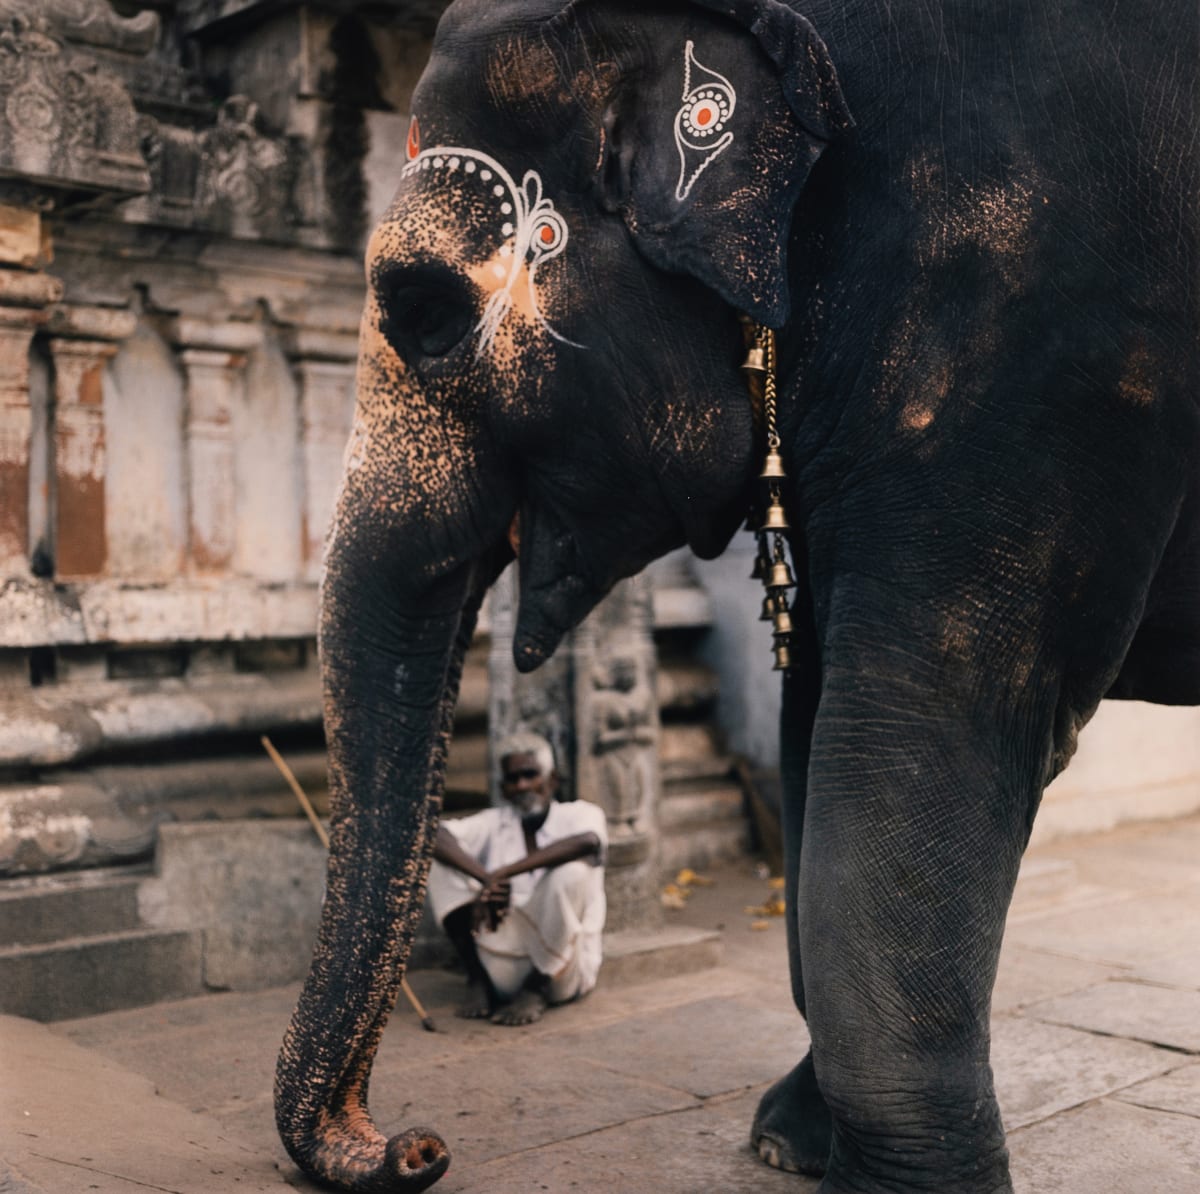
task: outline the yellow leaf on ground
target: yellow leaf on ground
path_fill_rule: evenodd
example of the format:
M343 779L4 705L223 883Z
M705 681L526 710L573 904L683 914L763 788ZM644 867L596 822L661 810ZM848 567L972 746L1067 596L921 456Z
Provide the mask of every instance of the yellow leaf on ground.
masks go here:
M782 891L785 886L785 880L783 876L769 878L768 886L771 890L778 891Z
M754 931L760 931L768 929L770 922L766 920L757 920L750 923L750 929Z
M747 915L760 917L783 916L787 907L782 899L776 896L760 906L746 906L744 910Z

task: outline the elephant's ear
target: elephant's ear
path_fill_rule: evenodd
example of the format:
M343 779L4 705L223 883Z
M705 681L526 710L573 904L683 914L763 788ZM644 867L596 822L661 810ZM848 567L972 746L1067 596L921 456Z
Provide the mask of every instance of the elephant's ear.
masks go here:
M607 205L621 211L640 251L658 268L694 276L736 308L773 327L782 326L789 314L786 254L792 212L809 173L828 143L853 125L828 49L808 20L777 0L695 0L658 19L647 18L642 37L633 39L604 113L604 144L601 183Z

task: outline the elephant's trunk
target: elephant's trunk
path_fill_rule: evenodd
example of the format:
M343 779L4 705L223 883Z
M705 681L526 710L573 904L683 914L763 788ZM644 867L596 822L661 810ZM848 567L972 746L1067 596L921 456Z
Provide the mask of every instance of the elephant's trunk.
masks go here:
M418 570L399 551L367 551L359 541L335 540L330 549L322 604L321 637L332 798L331 840L326 897L312 966L284 1041L277 1068L275 1098L277 1126L289 1154L302 1169L319 1180L353 1191L418 1191L436 1182L450 1163L446 1144L434 1132L415 1128L388 1140L377 1130L367 1109L367 1089L375 1052L395 1000L420 917L442 795L445 758L463 659L492 569L484 560L456 566L431 580L414 581Z

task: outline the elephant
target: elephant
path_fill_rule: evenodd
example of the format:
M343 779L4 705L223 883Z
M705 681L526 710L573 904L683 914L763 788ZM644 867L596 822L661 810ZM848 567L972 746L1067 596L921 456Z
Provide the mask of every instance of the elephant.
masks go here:
M790 985L812 1047L762 1098L750 1133L761 1159L820 1179L820 1194L869 1191L992 1194L1013 1188L989 1059L989 1009L1006 912L1041 794L1103 697L1200 704L1200 401L1196 6L1183 0L1046 0L456 0L444 13L415 95L397 196L369 240L354 424L326 554L319 633L333 805L326 899L313 961L279 1057L277 1127L298 1166L349 1191L422 1190L446 1171L449 1148L432 1128L381 1134L366 1107L371 1066L417 926L436 831L454 697L482 596L514 556L519 559L516 666L535 669L617 581L683 544L705 559L720 554L757 500L769 440L787 475L777 483L796 582L780 731ZM743 382L748 319L753 337L775 333L778 378L770 413Z

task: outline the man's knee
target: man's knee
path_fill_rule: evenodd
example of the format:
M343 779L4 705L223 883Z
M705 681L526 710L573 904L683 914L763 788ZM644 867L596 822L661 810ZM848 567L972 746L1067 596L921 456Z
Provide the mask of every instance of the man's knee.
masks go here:
M538 883L541 899L564 899L580 912L592 902L603 889L603 871L586 860L575 860L549 870Z
M581 888L590 884L596 869L591 863L583 860L575 860L563 864L548 871L542 880L554 886L564 887L570 889Z

